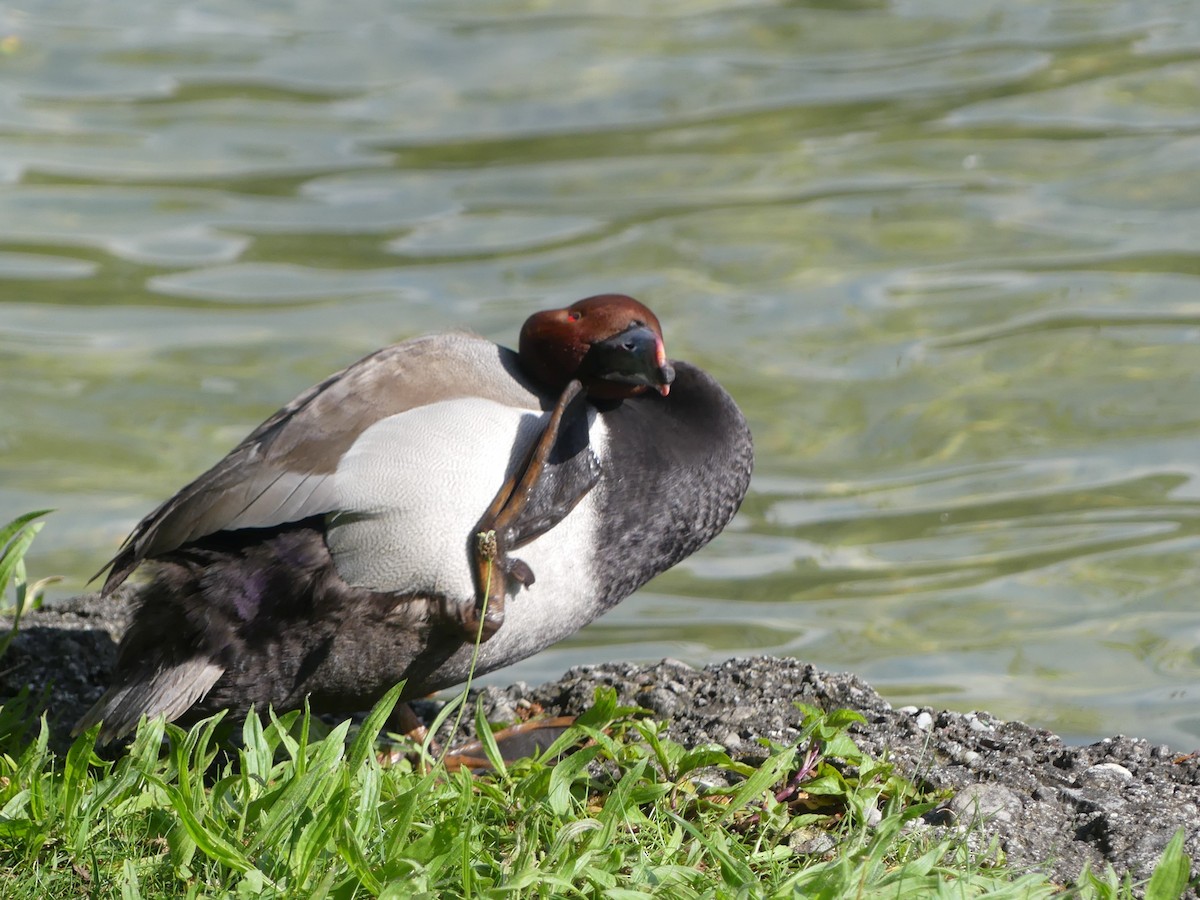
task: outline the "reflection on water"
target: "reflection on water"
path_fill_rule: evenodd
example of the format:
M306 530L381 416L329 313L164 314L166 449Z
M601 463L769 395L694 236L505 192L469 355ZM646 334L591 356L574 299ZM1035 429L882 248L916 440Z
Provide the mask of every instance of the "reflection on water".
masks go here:
M1200 152L1200 27L1187 4L952 3L739 5L687 0L635 15L597 1L547 8L533 3L353 0L338 4L57 0L0 12L0 516L57 506L32 561L35 572L67 574L61 593L78 591L142 513L220 456L267 413L325 374L388 341L459 325L508 343L530 310L608 289L641 295L665 321L671 352L711 368L742 402L756 435L759 463L751 497L725 537L572 640L494 679L551 677L575 662L671 655L699 663L754 651L792 654L864 675L896 701L988 708L1087 738L1124 730L1191 748L1200 738L1193 695L1200 670L1200 412L1195 373L1200 370Z

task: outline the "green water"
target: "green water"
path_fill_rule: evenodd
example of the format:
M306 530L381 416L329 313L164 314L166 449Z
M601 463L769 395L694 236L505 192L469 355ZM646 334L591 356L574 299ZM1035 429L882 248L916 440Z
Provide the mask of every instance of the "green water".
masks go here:
M722 539L574 638L499 678L548 679L576 662L671 656L701 663L752 652L784 653L863 675L892 699L1021 717L1080 740L1126 731L1189 749L1200 739L1200 564L1200 19L1186 2L658 3L634 15L620 2L168 2L45 0L0 10L0 519L41 506L57 507L32 556L34 574L64 573L56 597L77 593L141 515L223 454L253 425L312 382L383 343L461 325L509 344L530 311L605 290L636 294L664 321L671 354L709 367L743 404L758 442L757 476L742 513Z

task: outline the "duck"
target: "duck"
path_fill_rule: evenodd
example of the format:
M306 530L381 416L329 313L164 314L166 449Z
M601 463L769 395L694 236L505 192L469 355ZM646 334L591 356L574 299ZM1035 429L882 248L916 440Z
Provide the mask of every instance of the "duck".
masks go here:
M369 708L398 682L403 702L520 661L578 631L653 578L709 543L732 520L749 488L754 446L745 417L730 394L704 369L667 357L660 321L642 302L623 294L602 294L531 315L522 325L516 352L463 330L420 337L376 351L309 388L257 427L225 457L143 518L99 574L107 598L145 563L151 578L138 589L130 625L120 641L111 685L73 729L76 734L99 724L102 744L131 735L144 715L187 723L227 709L244 716L250 708L348 714Z

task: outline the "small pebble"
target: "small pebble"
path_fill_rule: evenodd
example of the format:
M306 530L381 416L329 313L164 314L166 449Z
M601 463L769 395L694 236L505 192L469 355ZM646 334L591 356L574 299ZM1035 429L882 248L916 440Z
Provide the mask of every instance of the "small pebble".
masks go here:
M975 713L968 713L965 718L971 730L978 732L990 732L995 730L994 726L985 723L978 718Z
M924 832L930 830L931 824L923 817L910 820L904 823L900 830L903 833L908 834Z
M694 779L693 783L698 793L702 795L710 793L716 790L726 789L730 786L730 782L725 778L719 775L705 775Z
M788 837L788 846L795 854L808 856L824 854L834 849L836 845L834 838L828 833L823 831L806 829L794 833Z
M921 711L916 718L916 726L922 730L928 731L932 728L934 720L931 714L926 711Z
M947 808L953 815L955 820L965 824L969 824L981 820L995 820L1011 822L1021 813L1023 807L1020 799L1012 790L997 784L971 784L959 791L947 804Z
M636 700L639 704L664 718L670 718L679 706L679 698L671 692L658 687L642 691L637 695Z
M1093 765L1089 767L1080 774L1079 779L1080 784L1095 783L1111 783L1132 780L1134 776L1130 770L1117 763L1107 762Z

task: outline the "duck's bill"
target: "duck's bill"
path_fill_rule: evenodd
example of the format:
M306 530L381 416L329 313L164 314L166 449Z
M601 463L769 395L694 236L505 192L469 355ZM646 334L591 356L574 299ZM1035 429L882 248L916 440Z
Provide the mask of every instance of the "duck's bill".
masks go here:
M664 345L660 337L650 328L643 326L634 326L608 339L593 343L587 357L591 369L602 380L620 384L648 387L667 397L675 376L674 368L667 362Z

